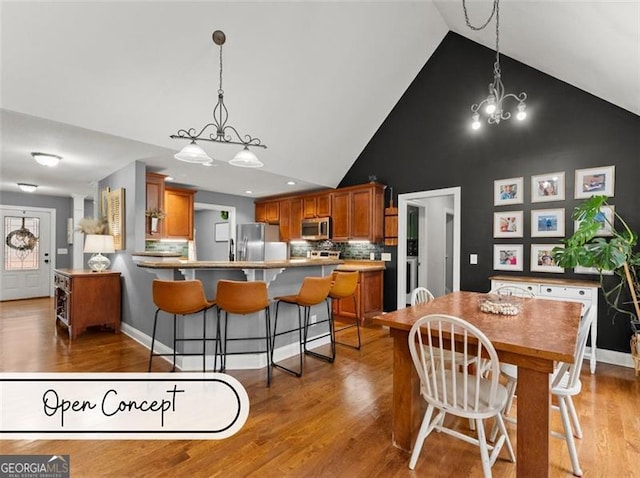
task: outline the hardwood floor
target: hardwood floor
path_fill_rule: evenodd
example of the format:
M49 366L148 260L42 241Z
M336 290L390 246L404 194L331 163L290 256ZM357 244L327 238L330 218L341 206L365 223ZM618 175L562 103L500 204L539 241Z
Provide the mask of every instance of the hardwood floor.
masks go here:
M183 476L206 477L222 476L307 477L482 477L478 448L442 434L434 434L428 438L415 471L408 470L409 455L391 446L392 343L386 330L378 327L366 327L363 332L363 348L359 351L339 346L337 360L333 365L306 357L304 377L297 378L275 370L271 388L265 386L266 370L227 371L244 384L250 397L251 411L245 427L234 436L222 441L118 440L40 440L0 441L0 454L70 454L71 477L166 477ZM145 372L149 351L125 335L105 330L89 330L70 344L65 328L54 325L51 299L0 302L0 372ZM600 364L592 377L583 366L583 390L576 402L585 437L577 442L578 452L585 477L634 477L640 462L640 420L638 414L640 383L632 369ZM571 476L569 456L564 441L551 438L551 477ZM515 465L501 458L493 467L494 477L515 477ZM159 360L153 364L156 371L167 371L170 367ZM553 429L562 430L558 414L553 412ZM514 425L508 425L513 445L517 446Z

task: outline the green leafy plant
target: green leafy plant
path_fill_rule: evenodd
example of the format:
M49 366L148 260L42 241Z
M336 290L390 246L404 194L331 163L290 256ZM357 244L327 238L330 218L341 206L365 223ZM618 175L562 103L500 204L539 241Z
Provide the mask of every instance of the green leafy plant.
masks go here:
M145 211L145 216L153 218L162 219L166 217L166 213L156 208L157 209L150 209Z
M564 248L554 247L552 254L557 264L562 267L569 268L580 266L596 268L600 271L603 294L606 301L616 312L628 316L635 331L639 331L640 308L638 302L640 291L639 273L640 269L640 253L634 251L638 241L638 234L632 230L627 223L619 214L614 212L612 221L601 213L603 206L609 206L607 196L593 196L575 208L572 218L580 223L572 236L564 241ZM602 271L612 271L617 279L614 285L610 286L610 281L605 282ZM596 237L603 225L603 218L611 232L611 237ZM628 290L631 300L625 302L626 290ZM615 223L621 226L618 230ZM633 303L633 308L628 307Z

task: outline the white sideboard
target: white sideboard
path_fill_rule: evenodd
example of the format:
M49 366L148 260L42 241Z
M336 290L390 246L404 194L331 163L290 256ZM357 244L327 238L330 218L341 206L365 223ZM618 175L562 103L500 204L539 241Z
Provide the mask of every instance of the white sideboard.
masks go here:
M583 303L583 311L590 306L595 307L596 317L591 326L590 334L591 338L591 347L587 349L585 356L590 362L590 369L591 373L595 373L596 365L596 354L597 332L598 289L600 288L600 283L595 281L569 280L553 278L546 279L537 277L496 275L491 277L491 290L504 285L516 286L530 291L537 297L544 299L578 302Z

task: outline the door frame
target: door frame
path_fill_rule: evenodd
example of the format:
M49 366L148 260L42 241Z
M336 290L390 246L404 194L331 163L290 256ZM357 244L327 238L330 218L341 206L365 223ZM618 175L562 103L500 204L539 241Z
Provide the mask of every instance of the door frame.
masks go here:
M203 203L196 202L194 205L194 211L203 210L208 210L229 211L228 223L229 221L229 238L233 239L235 248L236 240L236 207L234 206L219 205L215 204ZM197 251L197 243L195 247ZM194 228L195 226L195 220L194 222Z
M49 285L49 297L53 297L54 293L54 282L53 284L54 271L56 268L57 251L56 246L56 234L57 230L56 215L56 208L47 208L31 206L21 206L0 204L0 210L32 211L42 213L50 213L49 238L49 254L50 262Z
M398 195L398 236L397 279L397 309L401 309L406 307L405 301L406 279L406 264L407 252L406 248L407 232L407 205L422 200L445 196L453 196L454 229L453 246L454 257L453 258L453 291L460 290L461 241L461 187L455 187L401 194Z

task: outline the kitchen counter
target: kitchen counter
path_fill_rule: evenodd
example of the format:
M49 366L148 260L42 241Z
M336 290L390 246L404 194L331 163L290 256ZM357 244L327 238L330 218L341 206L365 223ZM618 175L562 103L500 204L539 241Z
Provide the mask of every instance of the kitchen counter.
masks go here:
M143 252L135 252L132 254L133 256L154 257L170 257L177 258L182 257L182 254L177 252L159 251L145 251Z
M268 269L291 268L300 267L338 265L343 264L345 261L338 259L319 259L299 258L299 259L264 261L195 261L183 260L161 261L139 261L138 267L154 269Z
M360 272L379 271L384 271L386 268L384 261L358 260L346 260L335 268L338 271L351 272L356 271Z

